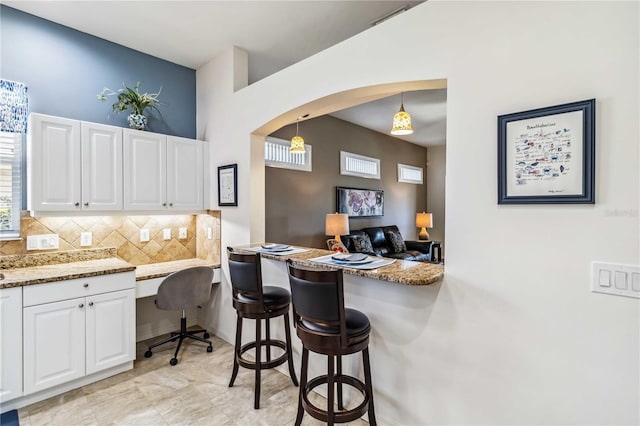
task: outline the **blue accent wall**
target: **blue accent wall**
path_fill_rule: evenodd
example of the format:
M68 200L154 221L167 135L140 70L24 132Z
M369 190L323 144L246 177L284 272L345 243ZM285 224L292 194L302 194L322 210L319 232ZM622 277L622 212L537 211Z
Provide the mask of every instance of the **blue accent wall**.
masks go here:
M29 90L29 110L34 112L99 123L128 127L127 118L128 112L115 114L111 109L114 97L109 97L106 102L99 102L97 95L105 86L116 91L124 83L132 87L141 80L140 91L154 93L163 88L159 99L165 104L159 107L162 117L151 112L147 130L160 133L191 138L196 138L196 71L37 17L0 4L0 77L25 83Z

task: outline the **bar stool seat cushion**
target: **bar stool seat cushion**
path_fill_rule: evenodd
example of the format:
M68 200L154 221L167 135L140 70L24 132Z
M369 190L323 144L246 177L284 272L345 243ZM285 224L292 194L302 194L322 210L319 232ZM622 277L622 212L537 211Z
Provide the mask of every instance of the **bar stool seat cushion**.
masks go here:
M263 297L265 308L269 307L285 305L289 304L291 300L291 295L289 291L283 288L275 286L263 286ZM238 293L237 300L244 303L258 303L258 299L248 294Z
M348 337L354 337L363 334L367 334L370 329L370 323L368 317L360 311L354 309L346 308L345 309L346 332ZM329 325L316 322L311 322L301 318L300 321L301 325L312 331L330 334L339 334L340 331L338 326Z

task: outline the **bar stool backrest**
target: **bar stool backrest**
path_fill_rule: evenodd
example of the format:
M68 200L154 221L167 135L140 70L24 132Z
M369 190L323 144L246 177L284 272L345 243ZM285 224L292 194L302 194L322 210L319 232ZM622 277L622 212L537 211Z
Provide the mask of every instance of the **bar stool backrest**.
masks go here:
M228 247L228 257L229 269L234 299L239 294L249 297L256 300L263 307L263 293L260 254L256 253L247 254L234 252L232 247Z
M340 343L343 348L347 346L346 322L345 318L342 270L329 271L305 269L295 266L292 261L287 260L295 323L308 329L319 330L327 334L335 334L340 337Z

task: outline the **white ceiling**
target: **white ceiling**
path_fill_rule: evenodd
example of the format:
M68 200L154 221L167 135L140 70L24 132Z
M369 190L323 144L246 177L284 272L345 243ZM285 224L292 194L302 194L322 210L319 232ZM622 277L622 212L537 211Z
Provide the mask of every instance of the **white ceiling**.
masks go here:
M254 82L370 28L372 22L406 5L413 7L423 1L346 1L169 1L151 0L129 1L44 1L2 0L3 4L69 27L190 68L196 69L232 45L242 48L249 53L249 82ZM446 106L446 89L433 91L411 92L405 94L405 108L413 117L414 134L400 138L421 145L444 144L444 121ZM400 101L398 96L343 110L332 115L347 121L388 134L393 114L398 110Z

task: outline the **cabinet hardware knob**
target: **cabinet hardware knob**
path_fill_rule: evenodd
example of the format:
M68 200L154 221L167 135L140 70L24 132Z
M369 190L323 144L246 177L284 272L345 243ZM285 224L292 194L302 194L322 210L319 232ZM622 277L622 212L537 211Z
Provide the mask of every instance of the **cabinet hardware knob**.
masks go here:
M169 206L172 207L173 205L173 203L169 203Z
M93 306L95 304L93 302L89 302L89 306Z
M79 202L75 202L74 204L77 208L80 204Z
M90 203L86 202L85 201L84 206L89 206L89 204Z
M166 201L165 203L162 204L165 208L167 205Z
M84 288L88 288L89 287L89 283L84 283L83 286Z
M83 308L84 306L85 305L81 303L80 305L79 303L79 308Z

